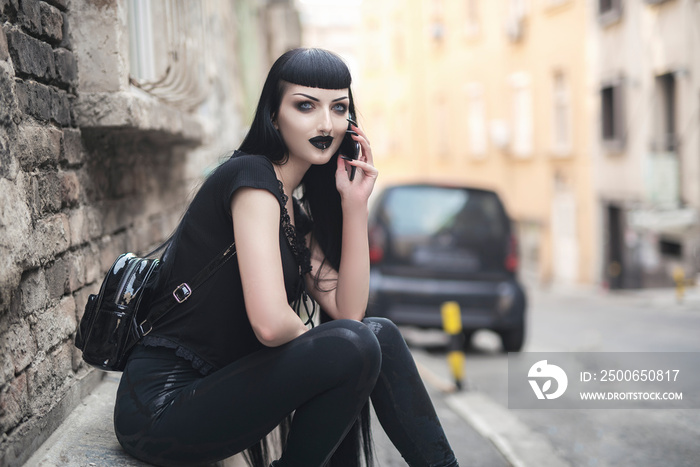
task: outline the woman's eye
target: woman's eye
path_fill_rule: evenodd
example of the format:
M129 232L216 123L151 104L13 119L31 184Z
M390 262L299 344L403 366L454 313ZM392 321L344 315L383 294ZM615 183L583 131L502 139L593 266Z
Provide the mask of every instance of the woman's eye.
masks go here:
M335 106L334 104L333 110L340 113L345 113L347 110L347 106L344 104L336 104Z
M297 106L298 109L304 111L310 110L314 107L313 106L310 102L306 101L302 102L300 102Z

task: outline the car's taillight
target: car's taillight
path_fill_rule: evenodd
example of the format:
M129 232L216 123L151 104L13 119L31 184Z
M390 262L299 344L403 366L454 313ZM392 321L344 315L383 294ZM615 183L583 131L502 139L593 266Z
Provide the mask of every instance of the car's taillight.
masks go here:
M385 238L385 234L382 228L376 225L369 228L369 252L370 264L374 264L380 262L384 257Z
M508 251L505 260L505 267L507 271L512 272L516 272L518 267L518 245L516 236L511 234L509 240Z

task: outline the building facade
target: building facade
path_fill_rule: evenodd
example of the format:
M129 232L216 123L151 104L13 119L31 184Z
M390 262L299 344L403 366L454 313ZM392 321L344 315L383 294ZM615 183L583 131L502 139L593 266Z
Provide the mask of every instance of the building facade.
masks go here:
M0 434L0 466L21 466L100 379L102 374L87 367L72 342L89 293L95 293L117 254L129 251L144 253L167 238L177 224L193 188L213 166L239 144L271 60L285 49L299 43L299 21L292 2L227 1L183 2L173 0L86 2L62 0L0 0Z
M700 270L700 227L698 220L700 205L700 3L694 0L615 0L596 2L589 21L595 44L594 71L597 95L592 120L594 148L592 153L596 170L597 209L602 229L602 279L613 288L672 286L675 277L694 278Z

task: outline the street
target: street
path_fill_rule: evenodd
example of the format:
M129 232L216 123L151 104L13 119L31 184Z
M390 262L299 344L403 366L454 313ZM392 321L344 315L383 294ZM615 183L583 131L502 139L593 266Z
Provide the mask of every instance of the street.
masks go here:
M501 352L499 339L492 332L482 331L475 334L466 355L466 390L460 395L468 412L480 412L472 420L484 437L496 433L490 440L474 438L472 427L446 422L445 427L461 465L490 466L520 464L528 467L534 465L607 466L697 466L700 458L700 447L697 442L700 432L700 410L572 410L508 410L508 355ZM700 352L700 306L696 295L689 295L683 304L678 304L671 290L610 293L595 291L548 292L531 290L529 296L528 338L523 352ZM417 360L437 381L450 382L445 355L446 336L442 332L401 328ZM459 413L455 397L434 389L432 395L439 409L445 402ZM493 453L493 444L498 445L507 460Z

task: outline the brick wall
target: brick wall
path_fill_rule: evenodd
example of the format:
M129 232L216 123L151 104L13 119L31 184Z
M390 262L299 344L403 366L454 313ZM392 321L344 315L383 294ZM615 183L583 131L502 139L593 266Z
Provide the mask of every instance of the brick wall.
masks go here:
M69 0L0 0L0 466L21 465L90 388L98 381L98 373L86 367L72 341L88 294L97 291L104 273L119 253L126 251L144 252L167 237L179 218L189 190L186 180L187 149L138 131L85 129L77 127L74 105L78 95L78 67L70 39Z

